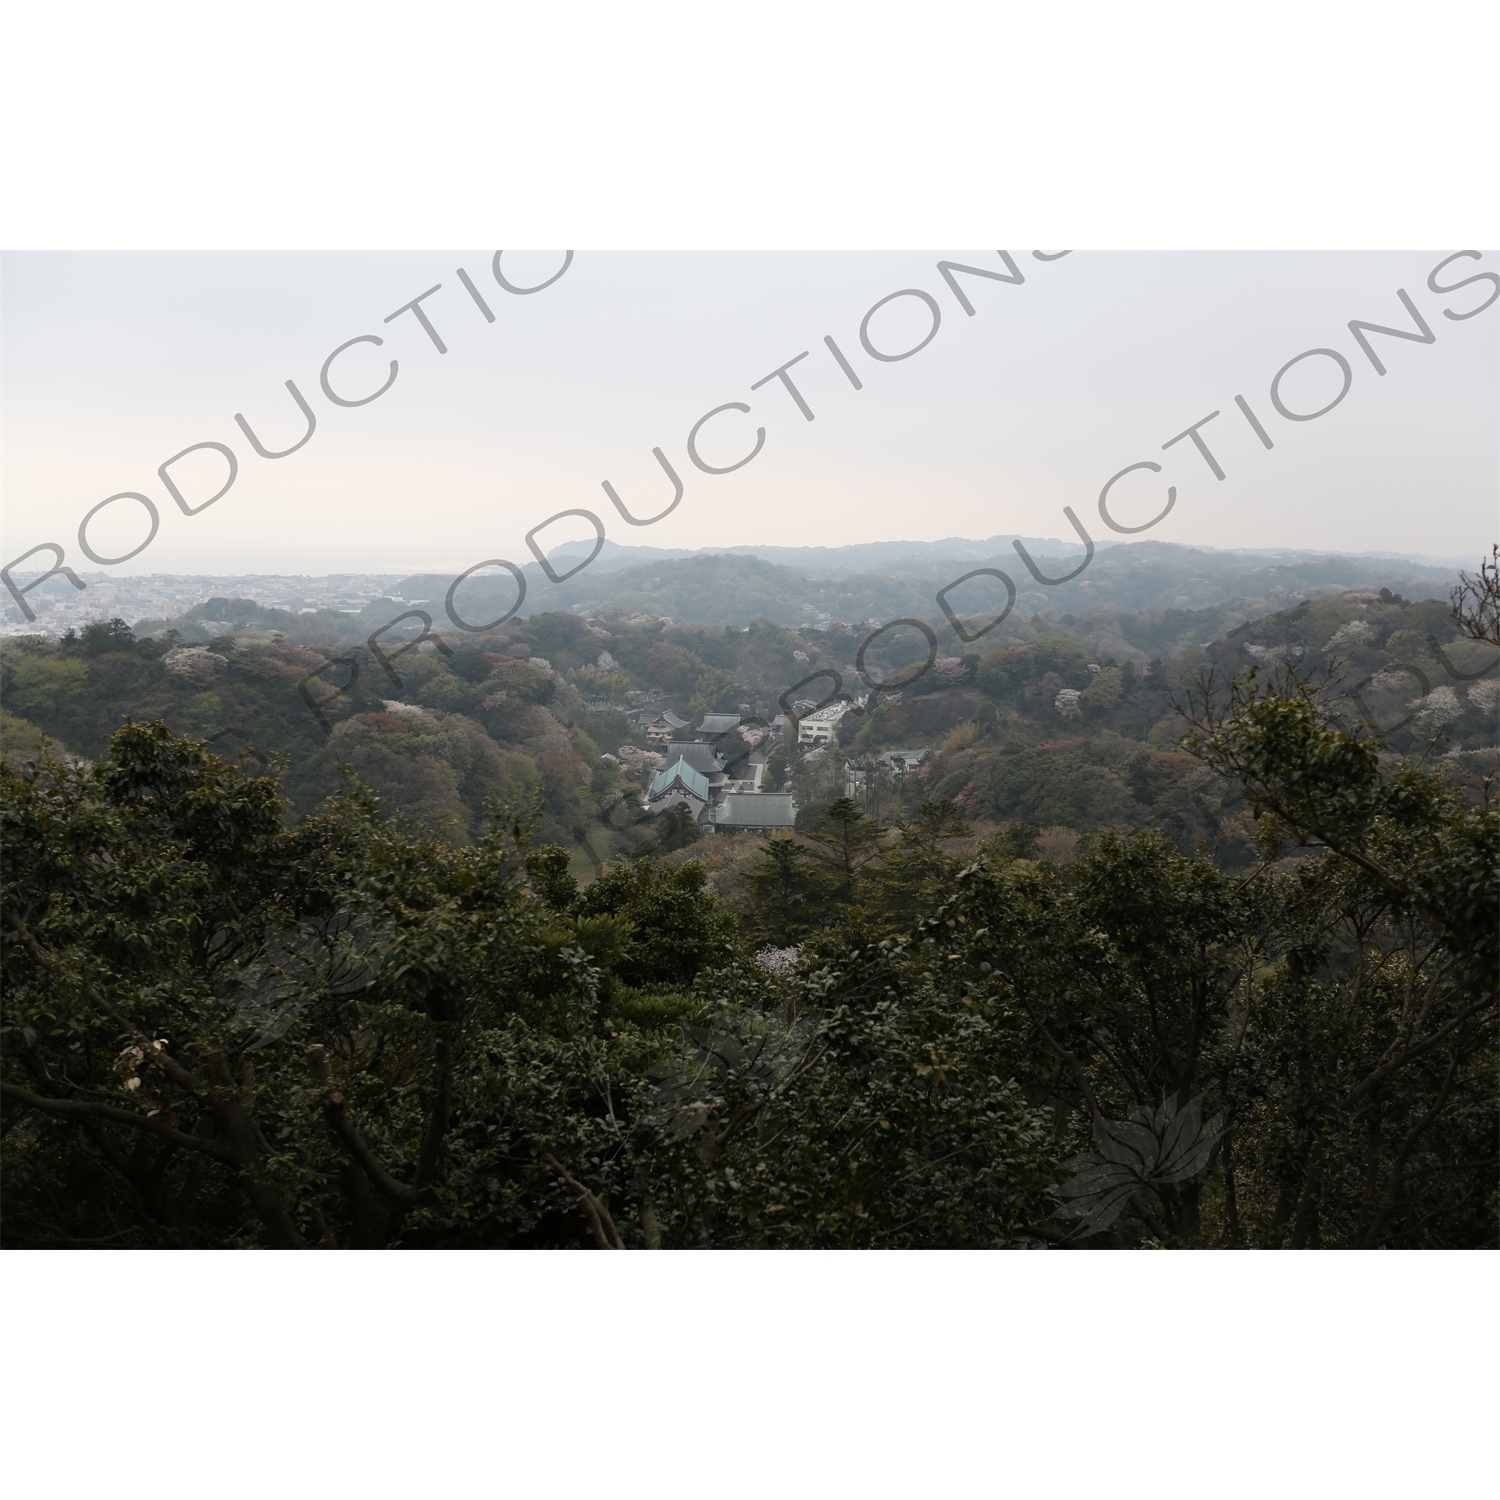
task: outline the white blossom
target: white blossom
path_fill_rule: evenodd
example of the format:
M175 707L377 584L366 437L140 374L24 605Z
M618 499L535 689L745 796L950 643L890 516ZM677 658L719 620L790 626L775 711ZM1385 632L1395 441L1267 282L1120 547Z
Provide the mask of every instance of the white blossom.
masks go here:
M1444 685L1434 689L1423 698L1414 699L1408 706L1418 709L1417 718L1425 727L1436 728L1451 722L1461 716L1463 709L1452 687Z
M1055 707L1058 713L1066 719L1081 717L1080 699L1082 695L1080 691L1075 689L1063 688L1057 695L1055 701Z
M1343 625L1329 640L1326 648L1329 652L1350 649L1363 644L1372 639L1375 633L1373 628L1367 621L1356 619Z
M204 647L178 647L166 653L162 660L164 669L168 672L185 678L196 683L204 683L210 681L227 668L227 658Z
M1246 643L1243 649L1258 661L1272 666L1286 661L1294 662L1300 661L1304 653L1302 647L1294 645L1267 647Z
M1483 713L1493 715L1500 704L1500 679L1491 678L1470 684L1467 690L1467 696L1472 704Z
M756 958L761 967L770 973L779 976L784 976L789 973L796 962L800 953L800 944L781 948L769 946L757 951Z

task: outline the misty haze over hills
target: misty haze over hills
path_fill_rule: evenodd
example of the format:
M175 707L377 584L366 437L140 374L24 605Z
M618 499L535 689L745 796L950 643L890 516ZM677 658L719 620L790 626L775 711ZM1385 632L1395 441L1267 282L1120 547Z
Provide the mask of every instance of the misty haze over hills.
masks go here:
M775 564L799 568L811 576L832 576L865 571L902 572L934 561L985 559L1009 550L1017 538L1035 555L1058 556L1082 554L1084 548L1079 542L1008 534L983 540L948 538L933 542L907 541L873 541L834 547L751 544L685 549L624 545L605 539L591 568L610 572L654 563L708 556L744 556ZM587 540L564 543L548 551L548 559L586 557L594 545ZM527 569L542 578L540 567L532 562Z
M1014 558L1013 544L1017 539L1035 556L1078 556L1086 550L1078 540L1002 534L981 540L954 537L931 541L872 541L835 547L752 544L682 549L624 545L605 539L592 566L596 569L613 570L658 561L710 555L743 555L802 569L812 575L874 570L902 571L911 564L1008 556ZM1188 545L1188 550L1234 557L1250 557L1335 556L1366 560L1404 561L1432 567L1451 568L1470 567L1474 559L1391 552L1331 553L1298 548L1226 549L1185 544L1157 545ZM565 542L547 553L549 558L586 556L593 546L589 541ZM1095 550L1144 544L1123 543L1111 538L1094 538Z
M1435 560L1298 550L1230 551L1151 541L1100 543L1086 571L1064 583L1038 583L1009 537L931 542L868 542L836 548L753 546L682 551L604 543L592 565L553 584L534 561L522 569L528 586L518 617L553 612L642 614L686 624L745 626L760 618L787 625L862 624L916 616L945 629L937 592L982 568L1005 574L1016 587L1015 615L1057 618L1125 610L1216 611L1224 620L1254 618L1308 598L1355 589L1388 589L1409 598L1445 598L1458 568ZM451 574L223 575L115 577L84 574L89 587L80 593L59 576L26 594L37 621L7 602L3 632L60 634L96 618L122 617L145 633L175 625L194 639L224 622L224 600L246 601L287 616L278 629L298 624L353 637L387 624L409 610L424 609L442 629ZM454 597L462 619L481 623L504 614L515 602L515 583L508 574L469 577ZM961 619L991 616L1006 606L1004 581L982 571L953 589L947 603ZM1058 579L1078 568L1084 549L1051 539L1020 538L1038 572ZM570 542L549 553L556 572L588 556L588 545Z
M1246 601L1245 615L1266 613L1308 597L1358 588L1388 588L1412 598L1445 598L1457 569L1429 562L1359 558L1306 551L1228 552L1149 541L1100 546L1086 570L1065 584L1038 583L1010 538L932 543L871 543L842 548L736 548L638 562L631 554L653 549L616 548L612 568L601 568L605 551L588 569L553 585L533 563L526 570L528 589L519 613L633 611L696 624L747 625L759 617L790 624L878 622L905 615L943 624L937 593L982 568L1007 575L1016 589L1016 613L1055 615L1150 609L1199 609ZM515 586L509 576L467 579L455 599L462 617L476 621L497 616L514 602ZM960 617L1004 609L1007 593L1002 579L983 573L956 588L947 602ZM1062 578L1079 567L1084 549L1038 539L1020 540L1045 578ZM420 573L401 580L391 600L442 602L452 578ZM586 547L550 554L561 559L588 556Z

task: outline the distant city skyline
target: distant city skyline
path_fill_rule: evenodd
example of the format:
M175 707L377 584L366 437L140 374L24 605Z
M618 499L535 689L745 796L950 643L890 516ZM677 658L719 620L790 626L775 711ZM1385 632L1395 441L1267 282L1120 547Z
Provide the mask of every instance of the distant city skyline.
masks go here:
M1173 510L1143 536L1191 545L1475 559L1493 537L1500 472L1496 341L1495 256L1453 258L1457 252L1068 254L1018 250L848 254L577 254L549 287L517 296L495 279L490 251L395 254L8 254L3 261L4 559L51 541L86 571L77 529L91 509L122 491L148 496L161 520L151 545L110 573L302 574L462 570L489 556L529 563L525 534L561 509L592 511L612 541L679 550L1018 534L1069 540L1068 505L1098 543L1116 538L1099 517L1100 486L1130 465L1108 500L1120 526L1147 524L1176 488ZM234 452L239 473L222 500L185 516L157 468L190 445L213 443ZM100 512L87 532L100 556L124 555L146 536L146 510L127 498ZM189 506L202 505L226 477L220 450L200 447L168 471ZM559 254L506 255L501 272L517 288L548 280L564 263ZM667 467L682 481L683 500L655 526L630 526L601 487L606 479L635 517L655 515L674 498ZM308 428L286 381L291 380L315 417L313 435L282 459L257 455L290 448ZM576 517L545 530L545 549L593 529ZM392 358L400 369L388 393L354 407L385 381Z

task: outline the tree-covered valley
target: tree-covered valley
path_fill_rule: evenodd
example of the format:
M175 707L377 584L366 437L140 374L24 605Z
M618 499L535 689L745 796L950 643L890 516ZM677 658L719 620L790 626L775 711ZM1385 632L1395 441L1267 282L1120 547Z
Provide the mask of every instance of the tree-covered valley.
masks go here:
M11 637L3 645L6 1242L19 1245L362 1247L1492 1247L1496 1242L1496 649L1485 572L1456 606L1372 586L1309 596L1047 615L1026 607L967 642L926 604L935 651L915 631L843 624L685 623L634 606L519 615L490 633L349 626L221 597L172 622L101 622L61 638ZM671 709L691 727L717 712L742 721L713 748L734 763L755 749L800 811L784 836L718 832L643 805L655 765L646 711ZM834 699L845 708L828 743L798 744L798 719Z

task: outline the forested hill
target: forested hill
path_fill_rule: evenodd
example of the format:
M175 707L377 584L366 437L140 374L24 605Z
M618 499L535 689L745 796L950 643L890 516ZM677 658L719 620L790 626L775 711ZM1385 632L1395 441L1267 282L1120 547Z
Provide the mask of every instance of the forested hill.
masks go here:
M1018 611L1053 615L1161 608L1204 608L1242 599L1271 610L1310 596L1362 587L1386 587L1412 598L1445 598L1454 570L1431 565L1294 551L1252 554L1212 551L1152 541L1099 548L1086 573L1070 583L1049 587L1037 583L1009 544L984 553L972 542L945 558L930 544L920 552L892 554L859 571L848 560L795 566L737 552L667 559L611 571L586 570L560 584L550 584L535 563L527 567L528 594L520 612L625 610L667 617L680 623L746 625L761 617L786 625L831 621L859 622L909 616L941 620L934 598L942 587L980 567L1004 571L1016 584ZM502 613L514 601L515 585L507 578L466 581L462 595L465 618L480 620ZM428 599L440 611L451 576L412 574L393 592L406 600ZM997 579L971 582L962 599L974 611L1003 606L1006 592ZM1044 575L1058 578L1079 566L1082 549L1031 554ZM573 564L571 551L563 551L555 568Z
M243 629L192 649L101 623L62 641L11 639L3 657L10 763L0 763L4 1157L6 1247L524 1248L1495 1247L1498 808L1488 792L1495 765L1497 606L1469 612L1466 632L1443 605L1368 590L1329 596L1244 624L1170 661L1114 656L1023 619L842 716L835 745L772 739L767 773L804 803L795 835L701 834L680 808L640 817L638 736L613 704L654 695L682 709L768 708L811 669L850 675L862 632L628 623L634 616L535 615L477 642L453 636L380 659ZM1241 679L1198 710L1192 735L1175 709L1210 672ZM882 781L880 750L926 741L937 753ZM304 817L343 762L364 780ZM82 767L38 747L39 725L96 762ZM1115 615L1110 630L1138 638L1161 623ZM545 810L540 843L523 804L536 790ZM246 744L283 756L284 786ZM486 794L512 806L481 820Z
M960 578L987 568L1004 573L1016 586L1016 614L1056 622L1113 611L1201 612L1193 623L1183 617L1182 645L1198 645L1230 625L1309 599L1354 589L1386 589L1412 599L1444 599L1457 571L1432 564L1287 550L1281 553L1222 552L1148 541L1101 547L1083 574L1055 587L1038 584L1012 547L962 541L944 558L941 542L903 553L895 543L833 549L764 548L770 556L751 555L745 550L634 561L636 554L661 550L607 545L596 562L560 584L551 583L534 561L522 570L528 584L518 615L623 613L693 625L745 626L761 618L789 628L917 617L945 630L937 593ZM362 638L413 609L423 609L445 627L450 574L410 573L359 608L276 606L277 597L307 591L306 581L282 580L278 594L244 597L232 579L205 580L202 601L171 617L126 615L139 637L176 629L188 641L206 641L229 627L270 627L293 639ZM465 621L480 622L504 616L516 602L515 580L505 574L471 576L455 593L454 608ZM950 605L960 617L989 616L1006 605L1003 582L982 572L949 595ZM1043 576L1060 578L1078 568L1083 553L1022 541ZM65 581L56 578L37 591L37 600L73 602ZM554 572L577 566L583 557L567 546L554 553ZM1172 642L1141 646L1157 655ZM826 560L802 556L827 551Z
M126 717L205 737L219 753L282 757L290 817L302 818L337 788L340 764L351 767L395 807L462 840L476 833L486 798L543 799L545 837L571 847L579 875L588 875L588 850L605 859L660 844L660 832L636 812L609 811L626 791L635 810L648 771L646 738L625 710L668 707L695 723L712 710L776 717L782 695L816 671L839 672L847 692L866 693L855 662L868 631L835 622L791 629L763 618L747 628L675 624L634 611L520 616L485 637L449 633L414 650L385 639L383 663L366 643L322 630L320 618L219 598L207 604L218 635L192 650L169 630L141 639L123 625L91 627L75 639L9 638L3 648L6 753L30 755L44 732L71 754L95 761ZM1016 612L971 646L943 631L941 653L920 679L845 719L831 750L773 744L768 787L789 786L805 811L841 794L853 761L872 816L888 822L923 794L949 800L977 827L1019 822L1056 832L1060 847L1091 829L1163 827L1187 847L1201 837L1232 859L1245 858L1247 826L1237 790L1197 768L1176 750L1184 726L1173 709L1210 667L1220 676L1294 660L1312 672L1334 662L1399 751L1448 753L1453 774L1466 778L1495 744L1493 683L1481 676L1489 656L1472 642L1458 641L1445 604L1357 589L1256 616L1245 603L1043 617ZM864 664L874 682L908 671L916 633L905 627L877 641ZM897 790L880 769L880 755L893 748L930 750L921 773ZM822 699L833 682L825 676L806 689Z

